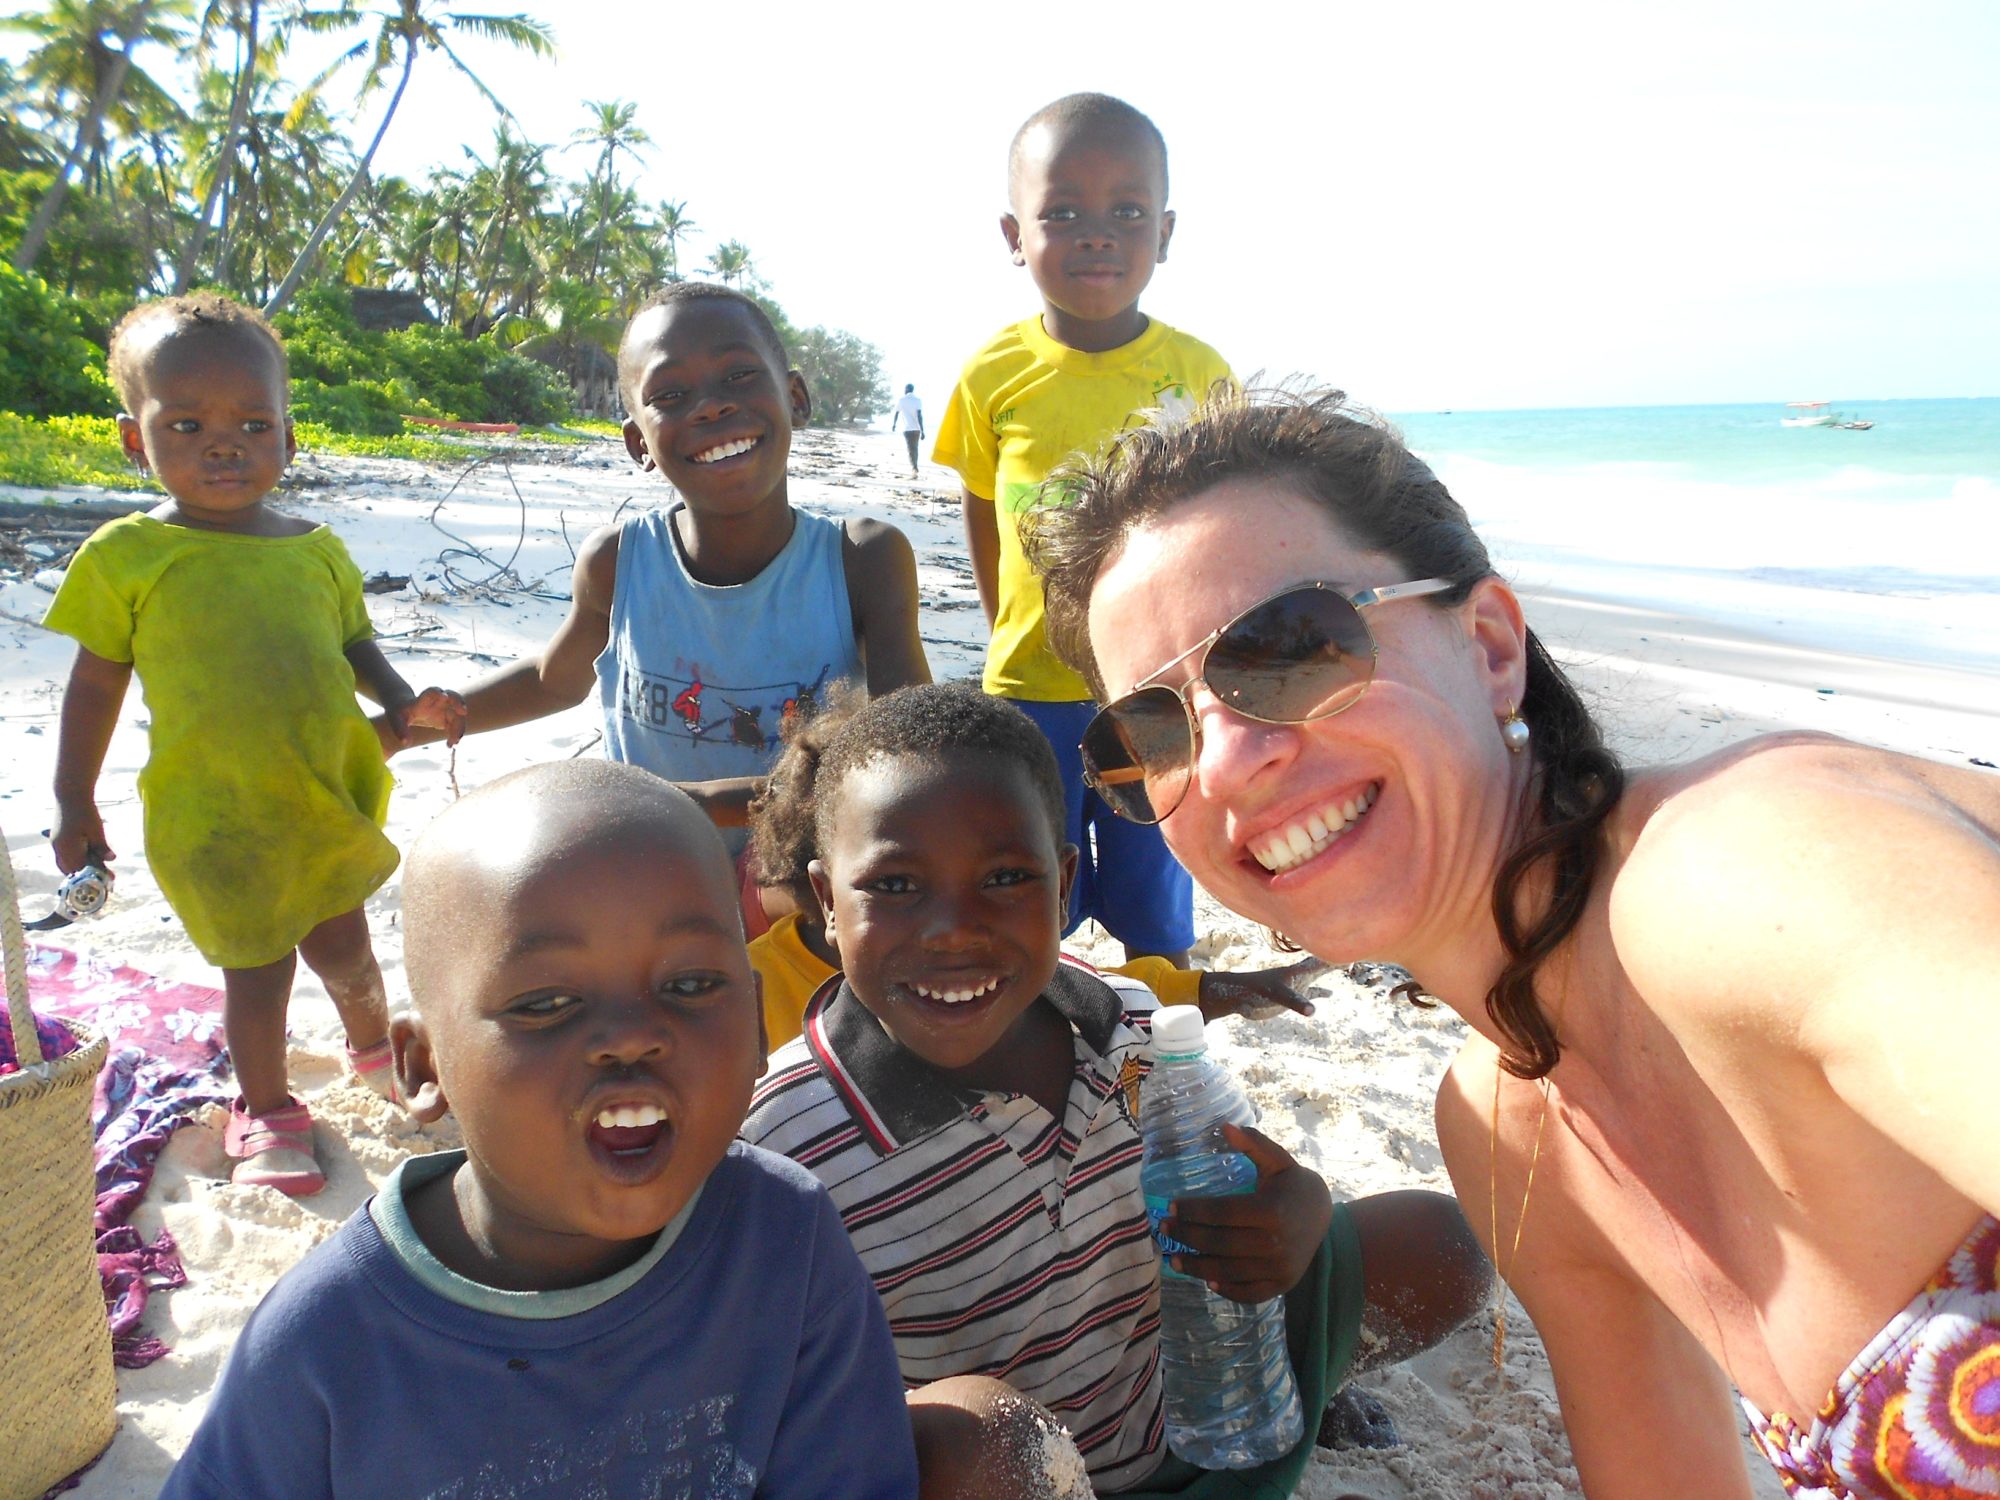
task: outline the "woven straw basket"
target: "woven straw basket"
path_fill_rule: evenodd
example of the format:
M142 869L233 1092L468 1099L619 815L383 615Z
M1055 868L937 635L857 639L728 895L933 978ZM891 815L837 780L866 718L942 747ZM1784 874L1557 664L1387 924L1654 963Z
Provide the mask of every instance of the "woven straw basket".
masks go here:
M81 1045L77 1051L44 1063L29 1004L24 941L11 862L0 840L0 953L4 953L7 1011L21 1071L0 1075L0 1341L0 1500L31 1500L100 1454L114 1434L116 1395L109 1332L92 1239L94 1196L90 1113L95 1079L108 1049L105 1041L64 1020Z

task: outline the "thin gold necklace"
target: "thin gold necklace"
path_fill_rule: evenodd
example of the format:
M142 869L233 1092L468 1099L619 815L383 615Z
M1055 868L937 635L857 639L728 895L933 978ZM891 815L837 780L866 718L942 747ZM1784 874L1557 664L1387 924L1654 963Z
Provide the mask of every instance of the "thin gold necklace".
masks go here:
M1495 1265L1499 1271L1494 1298L1495 1326L1492 1358L1496 1373L1503 1370L1508 1285L1517 1259L1540 1153L1549 1108L1550 1082L1545 1074L1540 1080L1541 1106L1514 1236L1505 1266ZM1496 1060L1495 1084L1489 1147L1489 1216L1490 1240L1497 1256L1499 1241L1497 1205L1497 1169L1500 1096L1503 1071Z

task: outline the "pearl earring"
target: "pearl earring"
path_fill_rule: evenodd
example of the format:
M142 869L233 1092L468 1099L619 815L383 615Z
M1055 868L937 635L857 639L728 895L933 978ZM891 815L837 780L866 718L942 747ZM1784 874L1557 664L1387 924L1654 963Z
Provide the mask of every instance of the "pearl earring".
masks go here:
M1510 708L1509 713L1499 726L1503 742L1511 753L1518 755L1527 749L1531 736L1530 725L1520 717L1517 709Z

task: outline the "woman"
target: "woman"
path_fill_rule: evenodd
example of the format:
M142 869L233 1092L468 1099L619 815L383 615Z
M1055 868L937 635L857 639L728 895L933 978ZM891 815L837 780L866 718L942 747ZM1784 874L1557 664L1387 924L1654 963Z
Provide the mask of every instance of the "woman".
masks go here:
M1042 512L1031 552L1045 575L1052 638L1107 704L1083 745L1095 785L1132 817L1160 820L1172 849L1217 898L1329 960L1394 959L1472 1028L1436 1105L1440 1142L1465 1211L1542 1333L1590 1500L1749 1496L1729 1385L1742 1393L1758 1443L1801 1496L2000 1495L2000 1109L2000 781L1803 733L1763 738L1686 765L1622 772L1445 487L1389 432L1349 414L1339 395L1223 398L1188 424L1130 432L1102 463L1066 475L1066 506Z

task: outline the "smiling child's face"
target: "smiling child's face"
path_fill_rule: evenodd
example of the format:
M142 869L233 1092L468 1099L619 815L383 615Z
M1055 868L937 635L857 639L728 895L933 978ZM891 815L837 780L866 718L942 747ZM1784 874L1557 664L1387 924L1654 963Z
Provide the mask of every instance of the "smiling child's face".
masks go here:
M901 755L879 758L853 771L834 789L838 810L833 835L811 866L813 882L851 989L897 1043L939 1068L980 1083L979 1063L1001 1048L1054 975L1075 849L1059 844L1049 808L1029 773L1012 759L958 751L940 757Z
M174 330L164 333L138 364L140 387L133 411L118 419L125 452L146 464L189 517L225 527L255 507L277 484L296 448L286 410L286 387L278 352L264 334L245 325Z
M1165 168L1156 144L1136 125L1096 122L1066 127L1052 122L1039 125L1023 140L1011 182L1012 210L1001 223L1015 263L1028 269L1045 302L1045 319L1065 323L1087 341L1090 332L1131 317L1157 266L1165 261L1175 219L1166 206Z
M801 376L784 368L768 336L745 306L725 298L704 298L664 304L640 312L621 349L620 378L630 413L624 429L628 449L641 466L662 473L696 513L723 515L745 514L775 496L783 502L792 426L810 416L810 400Z
M446 880L418 897L431 915L409 922L410 968L424 1017L417 1028L397 1023L405 1090L420 1118L451 1110L462 1128L469 1159L456 1193L467 1235L516 1284L553 1287L594 1279L627 1262L685 1205L720 1160L742 1122L762 1060L761 1012L740 926L736 891L719 839L691 803L664 815L643 805L607 806L559 789L488 811L475 841L415 862L408 885Z

